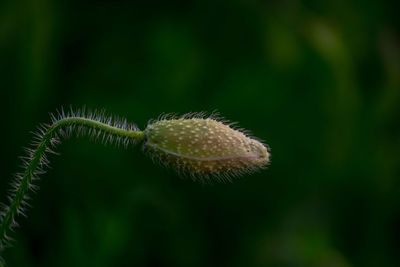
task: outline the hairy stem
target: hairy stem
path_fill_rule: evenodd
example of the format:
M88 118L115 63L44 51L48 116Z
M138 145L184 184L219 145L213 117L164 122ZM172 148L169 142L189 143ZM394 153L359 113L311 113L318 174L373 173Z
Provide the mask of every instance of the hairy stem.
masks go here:
M121 138L140 141L144 139L144 134L142 131L126 129L118 127L89 118L81 117L67 117L56 121L44 132L37 146L33 152L30 160L27 164L26 168L20 179L18 186L14 195L10 200L10 204L4 211L0 225L0 252L9 239L7 234L15 223L14 219L18 214L23 213L21 207L24 203L28 192L32 185L32 181L36 171L43 165L43 159L47 150L51 145L52 139L58 136L59 131L69 126L74 126L83 127L90 130L99 132ZM0 266L3 266L0 259Z

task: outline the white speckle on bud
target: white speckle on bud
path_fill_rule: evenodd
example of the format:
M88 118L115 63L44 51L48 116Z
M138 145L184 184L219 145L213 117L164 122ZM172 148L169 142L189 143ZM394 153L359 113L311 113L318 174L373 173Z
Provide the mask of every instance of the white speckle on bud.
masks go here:
M167 165L175 167L178 171L182 171L190 174L194 177L205 177L214 176L218 178L229 178L232 176L257 170L264 167L269 164L270 158L268 147L259 141L247 136L243 133L217 120L210 118L184 118L178 119L164 119L149 124L145 131L146 139L145 147L151 155Z

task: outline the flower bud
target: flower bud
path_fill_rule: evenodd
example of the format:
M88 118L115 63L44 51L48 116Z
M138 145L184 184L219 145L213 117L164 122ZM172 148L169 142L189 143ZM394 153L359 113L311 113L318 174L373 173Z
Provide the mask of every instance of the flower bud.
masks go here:
M145 147L149 151L151 155L161 160L162 162L172 166L179 170L190 173L194 177L213 175L220 177L231 177L229 176L256 170L266 166L269 162L270 156L267 146L256 140L247 136L238 130L233 129L229 126L221 122L211 118L182 118L180 119L162 120L149 124L145 131L146 139Z

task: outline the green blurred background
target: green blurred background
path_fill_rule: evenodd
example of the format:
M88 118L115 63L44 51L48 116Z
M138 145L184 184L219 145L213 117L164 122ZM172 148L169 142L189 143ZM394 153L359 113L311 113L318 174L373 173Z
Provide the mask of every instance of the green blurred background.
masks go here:
M20 164L19 156L23 155L22 147L29 145L36 124L49 121L48 113L62 106L104 108L110 113L125 117L144 129L148 120L164 112L219 111L225 118L235 121L267 142L272 149L272 163L268 170L244 177L232 183L206 186L179 177L172 171L153 164L141 151L140 146L126 150L91 142L86 138L72 138L59 146L60 157L51 156L52 167L39 183L41 189L33 198L27 219L19 218L20 227L14 235L15 247L6 250L4 256L10 266L365 266L399 266L400 256L400 70L399 1L268 1L245 0L225 1L200 0L196 1L10 1L0 2L0 55L2 142L0 177L0 200L5 202L8 183Z

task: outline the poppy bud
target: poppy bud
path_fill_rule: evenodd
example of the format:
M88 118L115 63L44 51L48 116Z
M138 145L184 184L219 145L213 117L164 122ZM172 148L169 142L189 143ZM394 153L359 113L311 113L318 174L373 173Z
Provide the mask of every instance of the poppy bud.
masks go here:
M249 137L240 131L236 130L225 124L217 120L210 118L183 118L179 119L165 119L149 124L145 131L146 141L145 146L152 156L157 158L168 165L172 166L181 171L187 172L194 177L213 175L227 177L259 169L268 165L270 158L268 147L259 141Z

